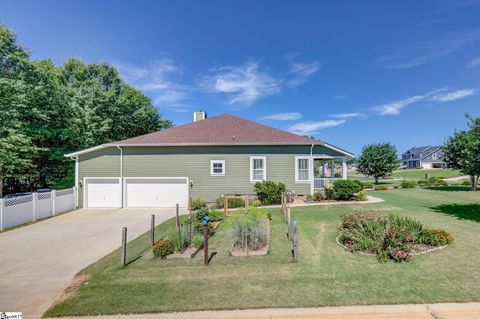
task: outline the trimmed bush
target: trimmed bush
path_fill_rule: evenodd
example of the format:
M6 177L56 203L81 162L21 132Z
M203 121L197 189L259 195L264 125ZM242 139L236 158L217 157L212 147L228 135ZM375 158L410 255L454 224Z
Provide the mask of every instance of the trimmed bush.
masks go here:
M360 181L356 180L336 180L333 184L333 195L329 195L334 197L334 199L339 200L352 200L354 199L356 194L361 191L363 190L363 185Z
M264 181L255 183L254 188L257 196L260 201L264 205L280 204L281 200L281 195L286 189L284 184L280 182L276 183L272 181Z
M207 205L205 201L203 199L199 198L196 198L192 199L192 207L190 207L194 210L197 210L204 207L207 207Z
M174 253L175 249L175 247L173 243L168 239L161 239L155 243L152 249L152 251L155 257L167 258L166 257L167 255L172 254Z
M401 188L405 188L403 189L410 188L415 188L417 185L418 184L414 181L405 181L405 180L401 182Z
M364 189L373 189L373 182L369 181L364 181L362 182Z
M325 195L322 191L318 191L318 189L314 194L313 193L312 200L316 202L323 201L327 198L326 197Z
M335 172L334 174L334 178L342 178L342 174L339 172Z
M367 195L365 191L361 191L357 193L354 198L355 201L366 201L368 200Z
M461 183L461 185L466 186L471 186L471 181L469 180L463 180Z
M376 185L374 186L374 190L377 191L388 190L388 186L386 185L379 184L381 185Z

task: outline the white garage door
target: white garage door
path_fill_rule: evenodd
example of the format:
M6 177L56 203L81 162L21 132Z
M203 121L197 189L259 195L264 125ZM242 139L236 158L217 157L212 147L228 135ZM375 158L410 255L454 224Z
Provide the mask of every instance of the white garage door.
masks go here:
M103 208L101 207L110 208L121 207L121 184L119 178L85 178L85 185L86 189L85 194L85 207L96 207Z
M188 203L188 178L183 178L174 177L170 178L125 178L126 207L175 207L178 202L180 207L187 207Z

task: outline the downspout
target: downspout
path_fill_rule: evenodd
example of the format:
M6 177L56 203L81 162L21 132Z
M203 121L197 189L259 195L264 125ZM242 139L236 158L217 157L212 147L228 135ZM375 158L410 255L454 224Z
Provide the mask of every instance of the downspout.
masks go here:
M75 170L74 178L75 178L74 182L75 192L74 196L75 200L74 207L75 205L75 210L78 206L78 201L79 183L78 177L79 169L79 157L78 155L74 157L70 157L71 160L75 161L75 165L74 172Z
M117 147L120 151L120 180L121 186L120 184L121 192L120 202L122 209L123 207L123 198L124 190L123 173L123 149L119 146L117 144Z
M310 175L311 181L311 189L310 194L313 195L314 193L314 175L315 177L314 168L313 151L314 145L316 144L312 144L311 146L310 153L310 161L311 171Z

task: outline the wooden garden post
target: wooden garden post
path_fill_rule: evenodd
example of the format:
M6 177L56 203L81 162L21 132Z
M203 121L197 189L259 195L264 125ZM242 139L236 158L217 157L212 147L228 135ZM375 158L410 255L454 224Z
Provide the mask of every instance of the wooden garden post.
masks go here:
M206 225L204 222L204 265L208 266L208 222Z
M155 236L154 232L155 228L155 216L153 213L151 216L151 241L152 247L155 243Z
M293 258L296 263L298 260L298 233L297 222L295 219L293 222Z
M287 237L288 239L292 239L292 235L291 218L291 214L290 207L287 206L287 210L286 208L287 214L286 213L287 219L287 224L288 228Z
M180 245L182 245L182 241L181 226L179 214L179 205L177 202L176 207L176 225L178 229L179 241Z
M228 212L228 196L224 195L224 216L227 216Z
M127 259L126 252L127 246L126 248L127 242L127 227L123 227L122 230L122 247L121 264L123 268L124 266L125 268Z

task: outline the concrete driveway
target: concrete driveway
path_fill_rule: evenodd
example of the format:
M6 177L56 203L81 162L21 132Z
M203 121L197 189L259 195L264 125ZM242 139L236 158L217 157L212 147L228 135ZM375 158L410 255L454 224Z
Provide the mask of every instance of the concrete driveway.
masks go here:
M23 312L25 318L40 318L43 313L62 293L72 280L77 272L109 253L121 245L121 227L128 226L128 241L149 230L150 224L150 215L155 214L157 224L175 216L175 209L82 209L42 221L41 222L0 234L0 311L18 311Z

